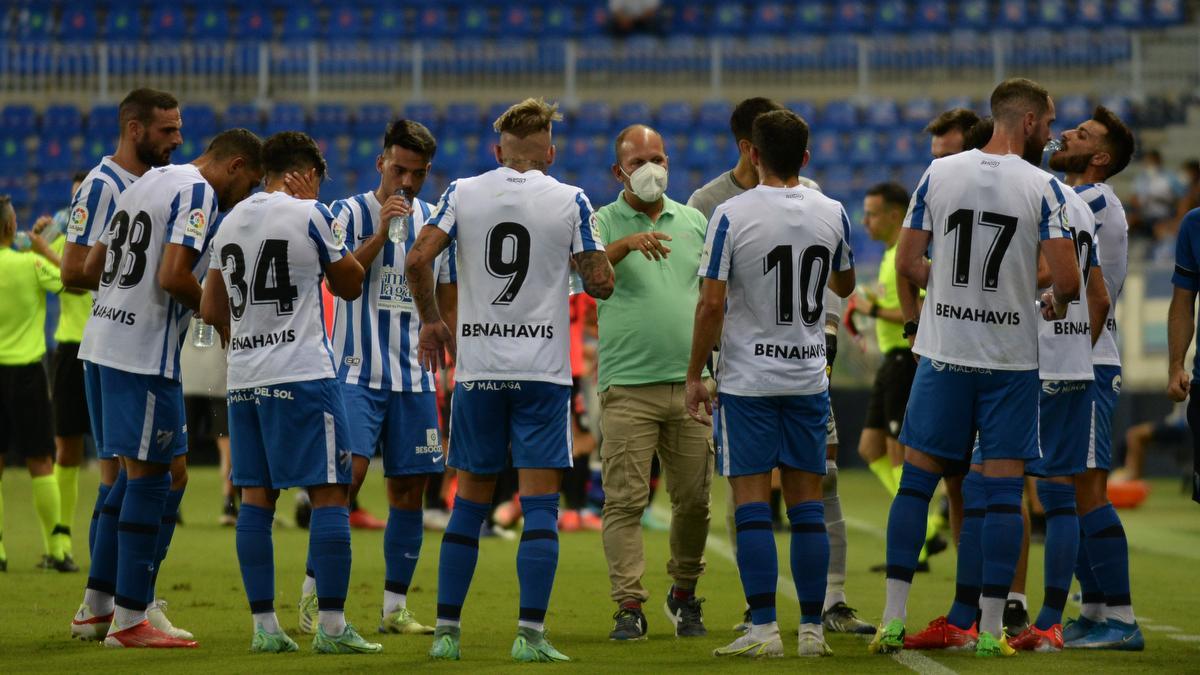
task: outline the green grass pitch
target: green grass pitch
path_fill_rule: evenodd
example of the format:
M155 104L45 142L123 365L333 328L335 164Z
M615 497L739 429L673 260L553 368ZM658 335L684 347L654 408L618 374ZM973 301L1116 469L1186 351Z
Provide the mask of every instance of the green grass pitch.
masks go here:
M183 508L186 525L178 529L159 582L159 595L169 600L171 620L195 633L202 647L194 651L151 652L114 650L70 640L67 625L81 598L86 572L86 530L97 479L95 471L82 471L75 548L84 572L67 575L33 568L41 552L26 471L9 466L3 481L9 572L0 575L0 672L149 672L168 673L315 672L422 667L443 671L510 671L518 668L508 657L516 620L515 543L494 538L481 541L480 560L463 618L462 662L430 664L425 655L430 641L427 637L380 636L386 651L379 656L318 656L309 652L309 639L296 633L296 608L308 534L296 528L276 528L277 608L281 621L302 645L299 655L252 655L247 652L251 626L236 560L233 529L218 527L219 490L215 469L194 468ZM1200 508L1181 495L1176 481L1155 481L1152 495L1140 509L1121 512L1130 541L1134 602L1146 633L1147 649L1144 653L1101 653L1023 654L1002 663L978 660L971 654L924 653L933 661L899 662L893 658L867 655L865 642L850 636L830 635L834 658L804 661L794 656L798 608L781 584L778 596L788 658L768 662L716 661L710 651L735 637L729 629L739 618L743 602L736 570L729 556L724 520L725 482L716 480L707 572L700 585L709 637L686 640L674 639L660 605L670 583L666 575L667 534L646 533L646 583L653 596L647 608L651 632L647 641L625 644L607 641L612 611L600 535L578 532L562 536L560 562L548 622L552 642L575 661L555 668L591 672L707 672L720 669L813 670L841 673L902 672L1200 672L1200 592L1195 581L1200 562ZM869 472L847 471L840 478L843 505L850 527L848 599L867 620L878 621L884 598L884 580L866 569L883 559L887 499ZM367 636L375 636L383 585L382 532L355 532L348 616ZM953 551L932 558L933 572L917 576L909 609L909 630L916 630L947 609L953 592ZM422 621L433 623L439 533L428 533L408 604ZM361 501L377 515L386 512L380 475L373 471ZM1041 546L1032 550L1028 593L1035 610L1041 599ZM284 493L281 511L290 520L291 496ZM787 535L778 536L779 551L786 556ZM661 490L656 509L665 507Z

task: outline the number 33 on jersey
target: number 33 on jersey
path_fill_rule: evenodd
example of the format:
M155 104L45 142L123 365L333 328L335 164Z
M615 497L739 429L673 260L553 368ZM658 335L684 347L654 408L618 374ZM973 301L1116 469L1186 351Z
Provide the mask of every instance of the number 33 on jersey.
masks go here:
M213 235L212 223L217 214L217 200L214 192L193 164L153 168L116 199L115 212L99 241L107 247L107 254L93 311L86 327L80 350L80 359L128 372L152 375L179 380L179 346L192 312L181 305L159 285L157 275L167 244L178 244L202 254ZM204 271L203 255L198 255L193 271L198 280Z

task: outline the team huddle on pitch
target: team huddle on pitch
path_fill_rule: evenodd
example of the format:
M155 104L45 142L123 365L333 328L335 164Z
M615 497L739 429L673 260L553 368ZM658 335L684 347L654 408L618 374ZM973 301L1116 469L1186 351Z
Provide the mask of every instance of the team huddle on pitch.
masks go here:
M569 661L546 637L547 613L558 560L559 486L573 456L568 304L573 291L608 299L621 279L586 194L549 176L557 108L537 98L516 103L494 122L496 170L452 181L435 205L416 198L438 146L427 128L409 119L388 124L377 161L380 189L323 204L318 194L327 166L314 139L290 130L261 139L243 128L223 131L190 164L169 163L183 133L178 104L168 93L137 89L122 104L122 144L136 142L140 175L106 156L75 191L62 266L63 284L96 292L81 346L89 412L102 466L87 586L70 633L114 647L197 647L192 635L168 621L153 593L186 482L186 432L179 353L193 315L214 329L227 356L232 482L241 492L235 547L253 623L252 652L292 652L299 648L276 617L272 524L280 489L306 488L312 505L307 566L300 604L300 626L321 653L378 653L384 648L363 638L344 615L351 568L349 504L377 447L382 448L390 511L384 547L387 576L379 632L432 635L431 658L459 660L461 621L498 475L509 464L517 469L524 524L517 555L519 625L510 655L518 662ZM1121 205L1105 180L1125 168L1134 149L1130 130L1105 107L1051 146L1050 165L1066 182L1040 169L1054 119L1053 99L1034 81L1010 78L991 94L991 115L941 149L912 194L892 256L905 337L919 358L902 422L889 430L906 450L887 525L887 606L877 629L845 607L845 528L836 494L836 440L829 397L830 315L857 287L846 208L800 175L809 158L806 120L772 102L753 118L744 154L758 181L700 208L709 219L698 261L698 294L683 399L688 416L712 429L716 471L730 480L737 563L748 609L742 633L714 656L784 656L774 597L780 579L769 500L776 470L790 526L792 575L799 604L798 655L829 656L825 630L874 634L869 651L889 654L905 648L966 648L986 657L1076 647L1142 649L1130 601L1127 545L1120 522L1105 496L1111 417L1121 380L1113 311L1125 274L1126 225ZM923 544L930 499L942 478L956 497L957 588L950 611L918 635L905 633L905 606ZM1026 474L1035 476L1047 518L1045 600L1036 620L1017 635L1004 635L1002 614L1022 545L1021 505ZM421 625L405 603L422 544L421 506L426 476L448 465L458 471L457 495L439 550L436 625ZM620 172L640 201L663 199L666 156ZM693 581L666 605L680 637L704 634ZM440 438L434 372L455 367L449 445ZM613 639L640 639L646 631L640 603L620 604ZM1083 589L1083 614L1063 628L1063 610L1074 575ZM334 326L326 326L321 286L336 298ZM637 124L618 135L618 162L624 137L658 137ZM638 249L648 259L665 251L660 238Z

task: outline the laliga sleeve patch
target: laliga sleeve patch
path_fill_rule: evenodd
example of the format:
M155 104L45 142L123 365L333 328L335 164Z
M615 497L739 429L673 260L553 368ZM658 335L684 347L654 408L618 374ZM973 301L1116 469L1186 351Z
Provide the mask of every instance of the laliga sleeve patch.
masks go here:
M185 234L190 237L199 239L204 237L207 224L207 219L203 209L194 209L188 213L185 228Z
M597 242L601 241L597 223L597 217L594 211L589 218L588 226L590 230L593 241Z
M84 234L89 215L88 209L83 205L78 205L71 209L68 224L67 231L69 235L78 236Z
M334 242L338 248L344 246L346 235L346 215L344 211L341 215L332 222L331 227Z

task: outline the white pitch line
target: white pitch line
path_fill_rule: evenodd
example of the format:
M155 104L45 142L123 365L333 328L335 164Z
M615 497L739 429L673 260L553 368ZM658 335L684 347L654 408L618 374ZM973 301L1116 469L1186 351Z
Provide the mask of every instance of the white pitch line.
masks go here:
M921 675L957 675L957 672L944 666L938 662L915 651L907 650L892 655L892 659L901 665ZM713 534L709 534L706 541L707 548L737 565L736 557L728 544ZM781 576L785 582L781 586L783 593L793 600L797 600L794 584L788 572L780 570ZM877 530L864 521L845 517L847 525L856 529L868 529L878 537L883 538ZM653 510L657 516L669 522L671 513L660 506L654 506ZM855 521L852 525L851 520Z
M1182 642L1190 642L1188 643L1200 642L1200 635L1180 634L1170 634L1166 637Z
M1177 627L1168 625L1146 625L1144 621L1138 621L1145 627L1156 632L1175 633L1182 633L1181 629Z

